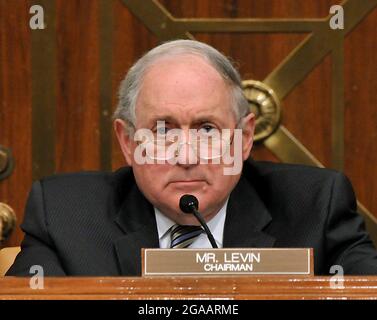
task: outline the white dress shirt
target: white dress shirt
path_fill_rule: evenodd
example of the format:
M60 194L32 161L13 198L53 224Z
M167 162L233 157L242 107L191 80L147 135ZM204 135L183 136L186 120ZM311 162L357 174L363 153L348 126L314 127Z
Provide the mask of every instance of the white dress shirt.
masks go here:
M158 209L154 208L157 226L159 239L160 248L170 248L171 239L170 230L171 227L176 224L175 222L166 216ZM212 233L218 247L221 248L223 247L223 237L224 227L226 215L226 209L229 197L223 206L215 216L211 220L207 222L208 227ZM204 232L199 235L189 247L190 248L212 248L206 233Z

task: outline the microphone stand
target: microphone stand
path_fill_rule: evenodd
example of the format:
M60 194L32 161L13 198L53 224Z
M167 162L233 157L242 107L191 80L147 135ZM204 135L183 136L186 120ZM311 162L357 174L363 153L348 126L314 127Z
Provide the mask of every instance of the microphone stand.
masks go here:
M206 223L199 212L197 211L195 205L191 203L189 207L191 208L192 212L199 222L204 229L213 248L218 248L218 247L215 240Z

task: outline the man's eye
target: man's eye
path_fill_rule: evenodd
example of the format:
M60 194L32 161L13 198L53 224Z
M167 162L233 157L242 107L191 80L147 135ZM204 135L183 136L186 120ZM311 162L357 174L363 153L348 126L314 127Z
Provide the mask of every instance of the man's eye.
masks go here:
M211 125L203 125L199 130L199 132L204 133L208 133L214 129L215 129L215 127Z
M156 131L157 133L158 134L163 135L167 134L167 133L169 130L169 128L165 127L158 127Z

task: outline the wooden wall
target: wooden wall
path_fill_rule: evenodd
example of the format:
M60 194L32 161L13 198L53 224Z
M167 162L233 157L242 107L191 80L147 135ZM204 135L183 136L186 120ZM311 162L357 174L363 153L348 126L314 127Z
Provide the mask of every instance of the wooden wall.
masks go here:
M14 208L21 223L26 197L33 180L52 173L86 170L115 169L125 164L111 129L111 114L117 102L117 88L126 71L141 54L159 43L159 39L136 18L121 0L0 0L0 144L12 149L15 160L15 170L9 178L0 182L0 199ZM377 217L377 94L377 57L377 7L345 38L344 51L345 133L344 171L352 179L359 200ZM282 102L283 114L282 123L326 166L331 167L331 77L332 59L327 55ZM328 15L330 6L340 2L336 0L180 0L160 0L161 4L176 18L322 18ZM306 37L304 33L193 33L196 39L209 43L237 61L243 78L262 80ZM29 29L29 7L36 2L46 6L47 30L33 30ZM272 152L261 146L252 151L255 158L280 161ZM18 245L23 237L19 227L6 245Z

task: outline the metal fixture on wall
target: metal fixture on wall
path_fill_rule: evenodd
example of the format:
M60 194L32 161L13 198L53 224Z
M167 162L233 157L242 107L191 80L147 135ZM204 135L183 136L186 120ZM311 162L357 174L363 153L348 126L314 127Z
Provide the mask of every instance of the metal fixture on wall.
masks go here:
M16 225L16 216L13 209L7 205L0 202L0 243L6 240L10 235L14 229ZM11 153L10 149L4 147L0 145L0 181L10 176L13 170L14 166L14 160Z
M253 80L243 81L244 92L249 104L250 110L256 115L256 123L254 139L255 142L261 142L266 139L274 133L280 125L281 113L280 102L272 89L265 84L261 82Z
M16 224L16 216L14 211L12 208L5 204L0 202L0 243L6 240L10 235L15 228Z
M12 155L10 149L4 147L0 145L0 181L8 177L12 172L14 167L14 163Z

